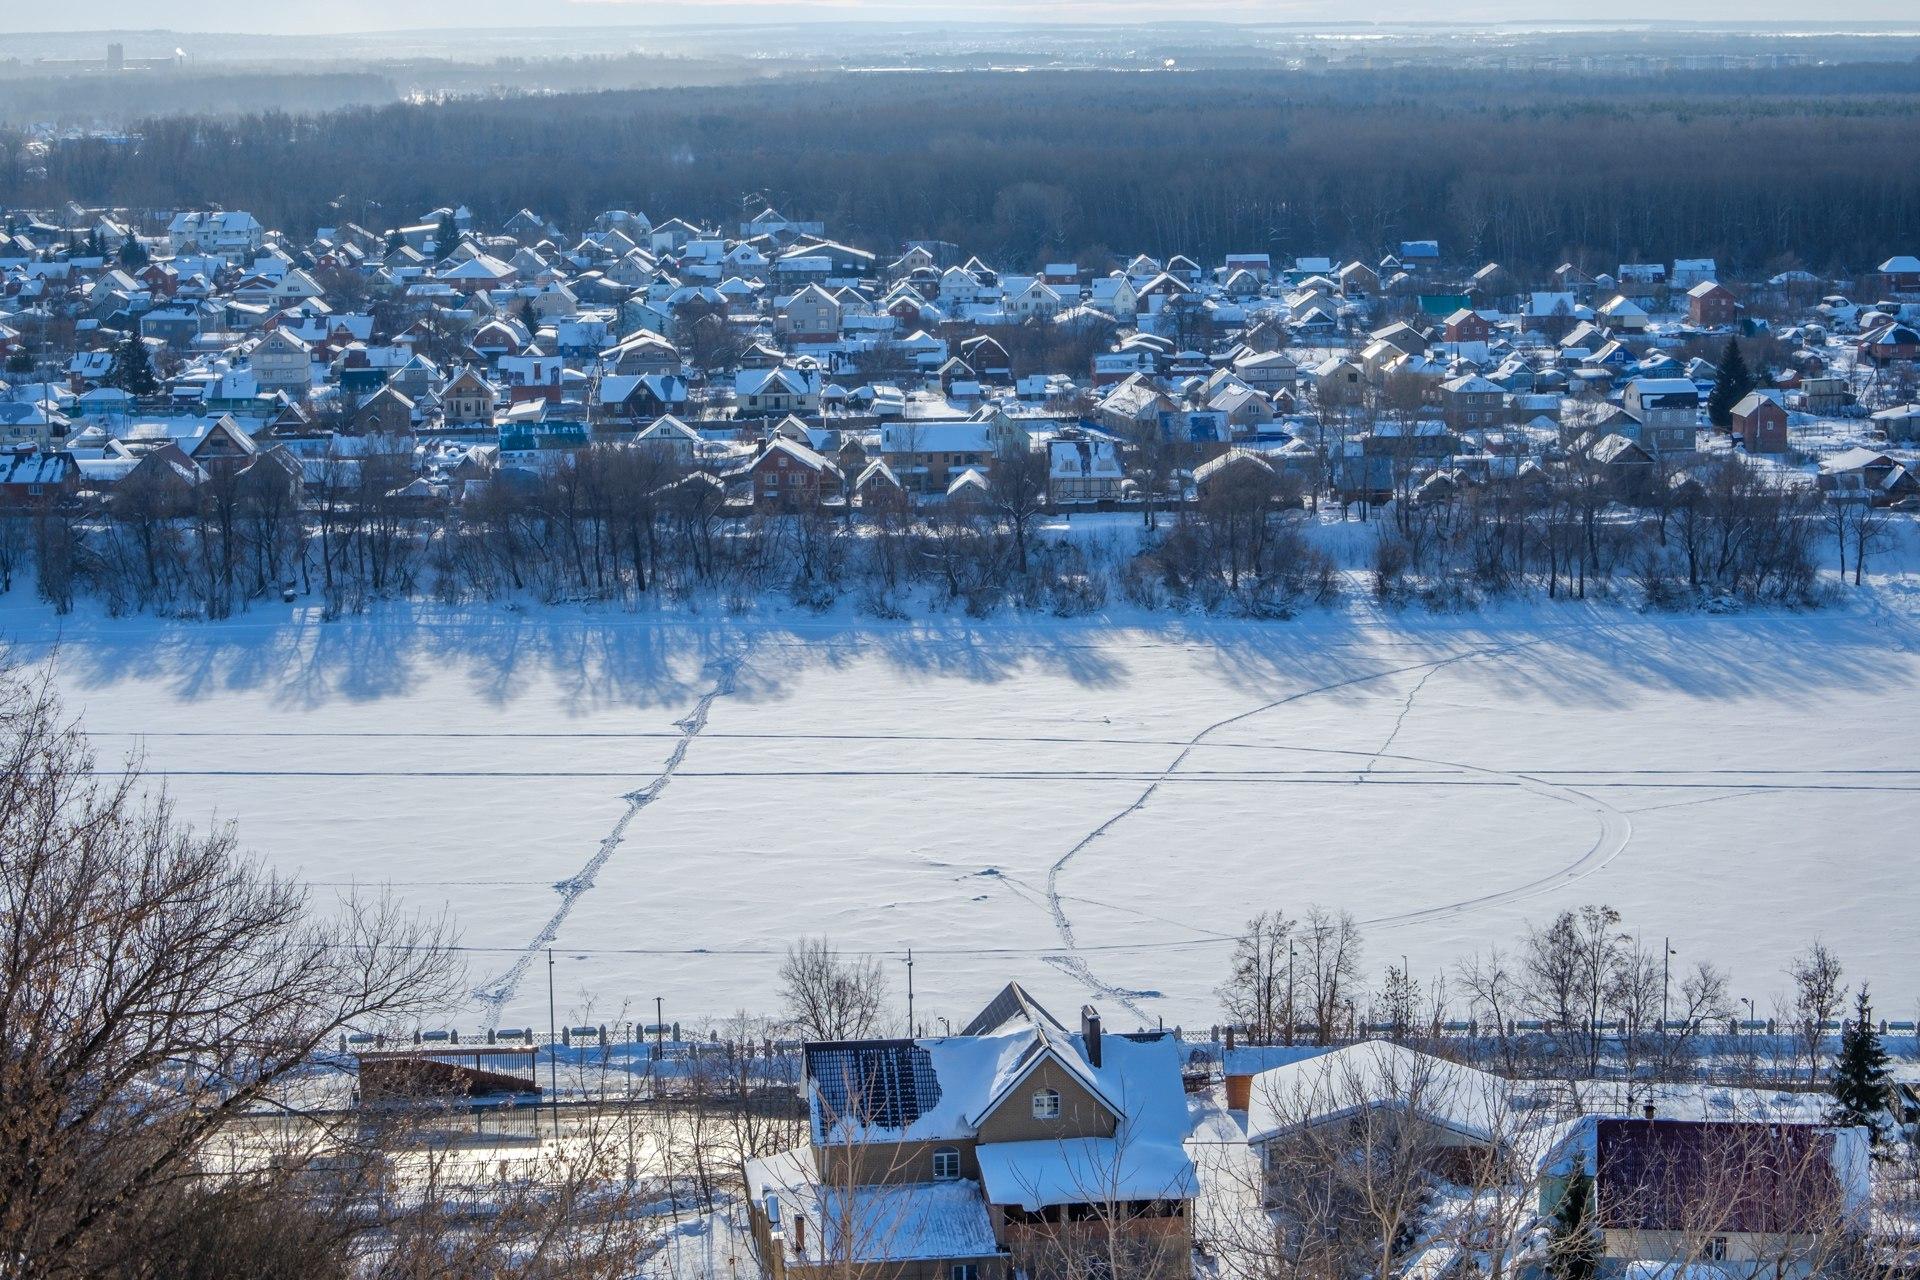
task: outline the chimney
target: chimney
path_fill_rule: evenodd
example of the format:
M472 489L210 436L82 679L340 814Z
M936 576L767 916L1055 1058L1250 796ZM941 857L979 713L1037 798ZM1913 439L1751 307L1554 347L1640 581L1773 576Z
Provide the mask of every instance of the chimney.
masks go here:
M1644 1117L1647 1121L1651 1121L1655 1119L1656 1111L1655 1103L1649 1102L1643 1106L1643 1113Z
M1083 1005L1081 1013L1082 1033L1087 1060L1092 1067L1099 1068L1102 1064L1102 1028L1100 1016L1091 1004Z

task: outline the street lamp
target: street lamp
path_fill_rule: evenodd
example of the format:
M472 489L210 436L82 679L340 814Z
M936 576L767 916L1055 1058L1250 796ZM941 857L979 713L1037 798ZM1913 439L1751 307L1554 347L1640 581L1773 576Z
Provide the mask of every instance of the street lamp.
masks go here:
M1752 1035L1756 1021L1754 1001L1751 997L1741 997L1742 1002L1746 1004L1749 1014L1747 1032Z

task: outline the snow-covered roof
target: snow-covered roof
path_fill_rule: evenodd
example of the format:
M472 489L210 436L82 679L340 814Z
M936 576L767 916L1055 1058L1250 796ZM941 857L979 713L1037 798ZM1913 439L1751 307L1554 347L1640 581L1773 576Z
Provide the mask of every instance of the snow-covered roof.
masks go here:
M783 1239L799 1243L794 1219L805 1218L808 1253L819 1257L850 1263L896 1263L930 1259L960 1259L996 1255L998 1248L979 1183L961 1179L931 1182L897 1182L861 1186L823 1185L810 1150L804 1147L747 1162L744 1170L750 1195L764 1205L769 1197L778 1202Z
M1252 1080L1247 1124L1248 1140L1256 1142L1375 1109L1404 1109L1471 1139L1491 1143L1499 1134L1509 1086L1494 1076L1388 1042L1372 1040L1261 1072Z

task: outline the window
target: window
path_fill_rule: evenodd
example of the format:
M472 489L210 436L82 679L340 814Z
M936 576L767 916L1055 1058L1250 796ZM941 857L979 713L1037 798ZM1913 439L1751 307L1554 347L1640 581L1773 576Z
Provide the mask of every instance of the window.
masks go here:
M1706 1242L1704 1250L1704 1259L1710 1261L1726 1261L1728 1241L1725 1237L1716 1236L1711 1238Z
M1041 1089L1032 1095L1032 1116L1037 1119L1056 1119L1060 1114L1060 1094L1054 1089Z
M978 1280L978 1265L974 1263L955 1263L950 1266L949 1280Z
M936 1180L950 1180L960 1178L960 1156L958 1150L950 1147L942 1147L934 1151L932 1159L933 1163L933 1175Z

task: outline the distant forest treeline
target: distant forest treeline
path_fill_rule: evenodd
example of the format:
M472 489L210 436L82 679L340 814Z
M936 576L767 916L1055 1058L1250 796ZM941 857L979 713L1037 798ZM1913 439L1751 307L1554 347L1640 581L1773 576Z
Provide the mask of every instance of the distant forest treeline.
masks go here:
M1734 269L1863 269L1920 241L1920 64L1887 63L1628 78L1436 70L1158 74L1083 72L836 75L721 87L403 104L322 114L145 120L138 147L83 140L60 143L33 175L17 141L0 135L0 191L13 201L248 207L270 224L301 232L345 216L385 226L461 201L492 222L526 205L573 228L611 206L718 221L736 219L744 194L762 192L790 216L826 218L834 234L886 248L915 237L940 238L1017 263L1067 255L1093 266L1107 253L1374 253L1402 238L1440 237L1453 255L1542 271L1567 256L1609 269L1618 261L1712 255Z

